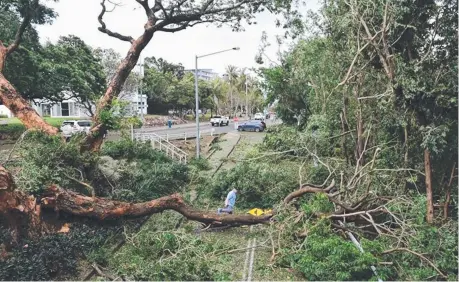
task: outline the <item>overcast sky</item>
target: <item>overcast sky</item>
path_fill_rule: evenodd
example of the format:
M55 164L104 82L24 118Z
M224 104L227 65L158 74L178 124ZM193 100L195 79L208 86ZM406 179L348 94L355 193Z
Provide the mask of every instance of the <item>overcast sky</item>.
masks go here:
M161 57L171 62L183 64L187 69L194 68L194 56L210 53L234 47L240 47L240 51L233 51L200 59L198 68L209 68L221 74L224 72L226 66L230 64L239 67L253 67L258 66L254 59L260 45L260 41L263 31L266 31L272 44L267 53L272 59L276 59L277 46L274 35L283 33L281 29L275 27L275 16L267 13L257 15L257 25L245 26L245 32L232 32L230 27L218 28L214 26L200 25L175 33L157 32L142 53L142 57L150 56ZM55 42L61 36L72 34L79 37L92 47L112 48L124 56L128 49L130 44L111 37L98 31L99 24L97 18L101 8L99 0L60 0L59 2L50 4L59 15L52 25L37 26L42 43L48 41ZM107 13L104 17L107 28L125 35L136 37L141 34L146 18L145 14L134 0L122 0L124 6L118 7L111 13ZM318 0L309 0L305 9L318 10Z

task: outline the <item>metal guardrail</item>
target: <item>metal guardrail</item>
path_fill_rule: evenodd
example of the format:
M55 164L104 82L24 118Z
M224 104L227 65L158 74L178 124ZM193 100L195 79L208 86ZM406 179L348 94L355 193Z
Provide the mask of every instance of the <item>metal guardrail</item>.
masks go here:
M197 135L195 131L191 132L175 133L166 133L160 134L152 132L137 130L138 131L134 131L134 136L137 136L139 134L147 135L152 134L156 136L158 136L166 140L166 141L175 140L185 140L189 139L196 138ZM214 128L210 129L200 131L200 137L207 136L212 136L216 134Z
M153 148L164 152L168 156L175 159L181 163L186 164L187 160L188 154L161 136L151 132L148 133L138 132L133 134L132 138L137 140L144 141L150 141Z

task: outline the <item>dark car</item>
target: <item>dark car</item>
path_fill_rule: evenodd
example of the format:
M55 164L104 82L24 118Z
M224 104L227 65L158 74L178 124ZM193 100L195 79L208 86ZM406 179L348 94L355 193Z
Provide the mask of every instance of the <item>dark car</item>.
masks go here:
M261 124L264 130L266 129L266 123L262 120L252 120L247 123Z
M247 122L238 126L238 131L251 131L260 132L264 131L264 128L262 124L261 123L257 123Z

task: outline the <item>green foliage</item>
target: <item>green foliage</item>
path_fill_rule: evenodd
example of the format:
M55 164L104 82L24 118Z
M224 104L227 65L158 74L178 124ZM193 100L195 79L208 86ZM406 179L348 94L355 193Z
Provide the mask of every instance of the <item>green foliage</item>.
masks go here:
M187 166L174 162L162 153L153 149L149 143L143 143L127 139L123 139L119 141L111 141L106 143L103 148L101 153L120 161L127 160L127 163L119 162L120 175L117 181L113 184L115 189L109 193L111 197L118 200L131 201L146 201L177 192L181 190L189 181L189 174Z
M231 189L236 188L238 191L238 196L236 206L243 208L251 208L255 207L262 208L272 208L273 205L279 203L284 197L298 186L297 177L298 173L296 168L292 168L292 163L279 163L275 166L268 163L246 162L237 165L230 170L220 172L215 176L215 180L208 187L202 188L213 199L223 200Z
M22 124L8 124L6 125L1 125L0 128L0 140L8 140L6 139L14 140L18 139L21 135L26 129Z
M83 172L94 165L95 159L89 155L79 153L79 144L77 140L64 144L59 136L51 136L38 132L29 132L21 143L19 165L21 169L16 177L16 181L18 188L33 194L40 194L49 184L56 184L71 189L76 189L75 182L69 178L79 174L78 171Z
M118 141L107 141L102 148L101 155L106 155L111 157L115 159L127 159L128 161L139 160L148 160L153 162L168 163L173 161L162 153L152 148L150 142L141 142L133 141L129 139L125 138Z
M229 277L231 273L226 273L220 270L218 266L225 257L224 251L237 246L229 246L220 240L211 242L202 239L194 234L174 231L161 231L157 232L144 230L135 236L125 247L115 254L110 263L115 269L118 275L122 275L134 280L162 280L187 281L218 280Z
M304 246L298 254L292 256L293 264L294 268L302 272L304 276L307 280L344 281L355 281L370 280L374 274L371 272L370 265L374 264L378 261L372 254L367 252L362 254L350 241L347 241L336 235L330 235L325 237L318 234L310 234L305 241Z
M204 158L193 158L189 163L189 165L194 166L199 170L207 170L211 169L211 166L208 160Z
M96 224L89 222L75 222L70 225L70 232L65 234L55 234L43 236L35 240L29 239L22 239L18 243L11 246L11 251L5 259L0 260L0 277L5 280L20 281L35 280L64 280L71 279L77 274L80 259L90 255L97 249L106 244L120 227L120 223ZM5 243L10 242L8 230L2 228L0 234L0 241ZM128 221L126 226L132 225Z

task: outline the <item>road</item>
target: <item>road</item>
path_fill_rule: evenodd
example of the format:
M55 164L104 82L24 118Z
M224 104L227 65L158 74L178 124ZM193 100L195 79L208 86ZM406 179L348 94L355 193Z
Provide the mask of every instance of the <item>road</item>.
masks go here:
M182 135L181 139L185 133L190 136L194 137L196 133L196 126L195 122L190 124L174 125L170 128L166 126L162 127L154 127L148 128L136 129L135 132L154 133L159 135L164 136L168 134L172 136L170 139L176 139L178 135ZM208 122L204 122L200 123L200 131L209 131L213 129L215 134L222 134L234 131L236 131L233 121L230 121L229 126L213 126ZM119 132L113 132L108 135L107 140L118 140L121 136ZM267 126L274 124L270 120L266 120ZM240 121L239 124L240 124L246 121Z

